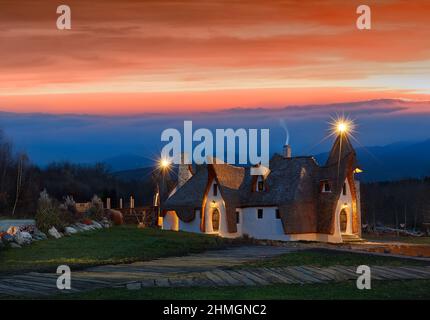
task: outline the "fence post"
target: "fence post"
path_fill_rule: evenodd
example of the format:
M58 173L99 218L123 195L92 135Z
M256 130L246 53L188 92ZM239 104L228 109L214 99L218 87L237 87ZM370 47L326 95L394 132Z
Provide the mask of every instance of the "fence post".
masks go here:
M133 196L130 196L130 209L134 209L134 201Z

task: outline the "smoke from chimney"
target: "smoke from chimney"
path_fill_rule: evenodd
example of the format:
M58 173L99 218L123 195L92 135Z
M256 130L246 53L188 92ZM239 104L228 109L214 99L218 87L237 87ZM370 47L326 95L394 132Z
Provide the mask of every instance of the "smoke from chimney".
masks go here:
M285 145L289 145L290 135L289 136L289 131L284 119L280 119L280 124L282 128L283 128L286 135Z
M286 136L285 144L283 148L283 154L284 158L291 158L292 154L291 156L292 150L291 152L291 147L289 144L290 136L289 131L284 119L280 119L280 124L283 129L284 129Z

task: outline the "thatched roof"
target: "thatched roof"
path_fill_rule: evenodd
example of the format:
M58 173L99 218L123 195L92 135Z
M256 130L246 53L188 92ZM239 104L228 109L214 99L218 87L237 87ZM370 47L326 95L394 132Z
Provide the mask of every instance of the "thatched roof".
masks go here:
M200 165L196 167L195 174L169 198L162 204L162 210L165 214L166 211L175 210L180 219L186 222L192 221L195 217L195 209L201 209L208 181L208 172L207 165Z
M265 180L266 191L258 192L254 191L253 184L254 177L250 176L248 169L246 183L242 186L241 199L241 207L257 207L274 206L279 208L282 221L286 233L304 233L316 231L316 219L315 214L318 190L315 186L315 178L318 174L319 167L314 158L310 157L303 157L285 158L281 155L275 154L270 162L270 171Z
M204 166L170 198L166 202L163 209L170 210L175 210L180 218L185 221L191 221L194 217L194 209L203 207L209 184L216 179L226 206L227 219L229 232L236 232L235 212L238 207L262 207L273 206L279 209L285 233L289 234L298 233L333 233L333 225L335 209L345 180L349 178L353 194L355 190L353 184L353 170L357 167L355 152L348 138L344 136L337 138L331 150L325 166L320 166L313 157L301 157L285 158L279 154L274 155L270 162L270 173L264 177L266 189L260 192L255 191L256 176L250 176L250 168L238 167L226 164L211 164ZM328 193L321 193L320 184L325 180L330 183L332 192Z
M331 166L338 165L339 161L344 159L351 154L355 154L355 151L347 135L345 134L340 134L342 135L338 135L333 145L326 162L326 166Z

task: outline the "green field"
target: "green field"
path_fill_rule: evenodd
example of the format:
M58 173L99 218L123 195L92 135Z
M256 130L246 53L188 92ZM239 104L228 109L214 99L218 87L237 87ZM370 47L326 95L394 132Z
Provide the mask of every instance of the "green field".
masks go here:
M419 244L430 245L430 237L417 237L387 236L379 236L369 235L367 234L362 237L366 240L380 242L395 242L411 244Z
M9 273L21 273L25 271L55 271L58 265L66 264L75 269L97 265L125 263L152 259L169 256L178 256L203 251L208 249L221 248L227 246L231 241L213 236L190 233L165 231L154 229L139 229L134 226L122 226L86 232L63 238L57 240L51 239L36 242L20 249L0 249L0 271L2 275Z
M410 280L406 281L372 281L372 289L368 290L358 290L354 281L338 283L298 285L278 285L251 287L235 287L191 288L149 288L138 290L116 289L103 289L84 293L59 295L50 298L57 299L83 299L87 300L106 299L152 299L175 300L185 299L195 300L218 299L224 300L247 299L304 299L308 300L315 299L322 299L327 300L337 299L408 299L412 300L425 299L430 299L430 280Z
M311 249L295 252L293 252L268 259L255 261L242 266L238 266L238 268L274 267L296 266L311 265L321 267L326 267L336 265L350 266L369 265L375 265L382 266L386 265L393 266L414 266L429 265L430 263L428 262L405 258L399 258L379 256L362 253L353 253L337 251L325 249Z

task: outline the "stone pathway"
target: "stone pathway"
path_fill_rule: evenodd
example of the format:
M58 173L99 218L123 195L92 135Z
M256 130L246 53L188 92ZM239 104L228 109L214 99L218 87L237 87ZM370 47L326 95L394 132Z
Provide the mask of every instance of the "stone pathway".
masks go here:
M261 246L242 246L223 250L209 251L203 253L180 257L164 258L150 261L119 265L109 265L90 268L80 271L72 272L72 290L64 291L59 291L56 286L57 274L32 272L25 274L0 278L0 297L13 296L45 296L60 293L77 292L109 287L125 287L129 289L139 289L143 287L178 287L201 286L254 286L276 284L298 284L321 283L336 281L356 280L358 276L355 267L337 266L322 268L307 266L268 268L250 268L232 269L233 266L243 265L252 260L268 258L298 250L294 248ZM420 267L385 267L371 266L372 278L376 280L415 279L430 279L430 266Z

